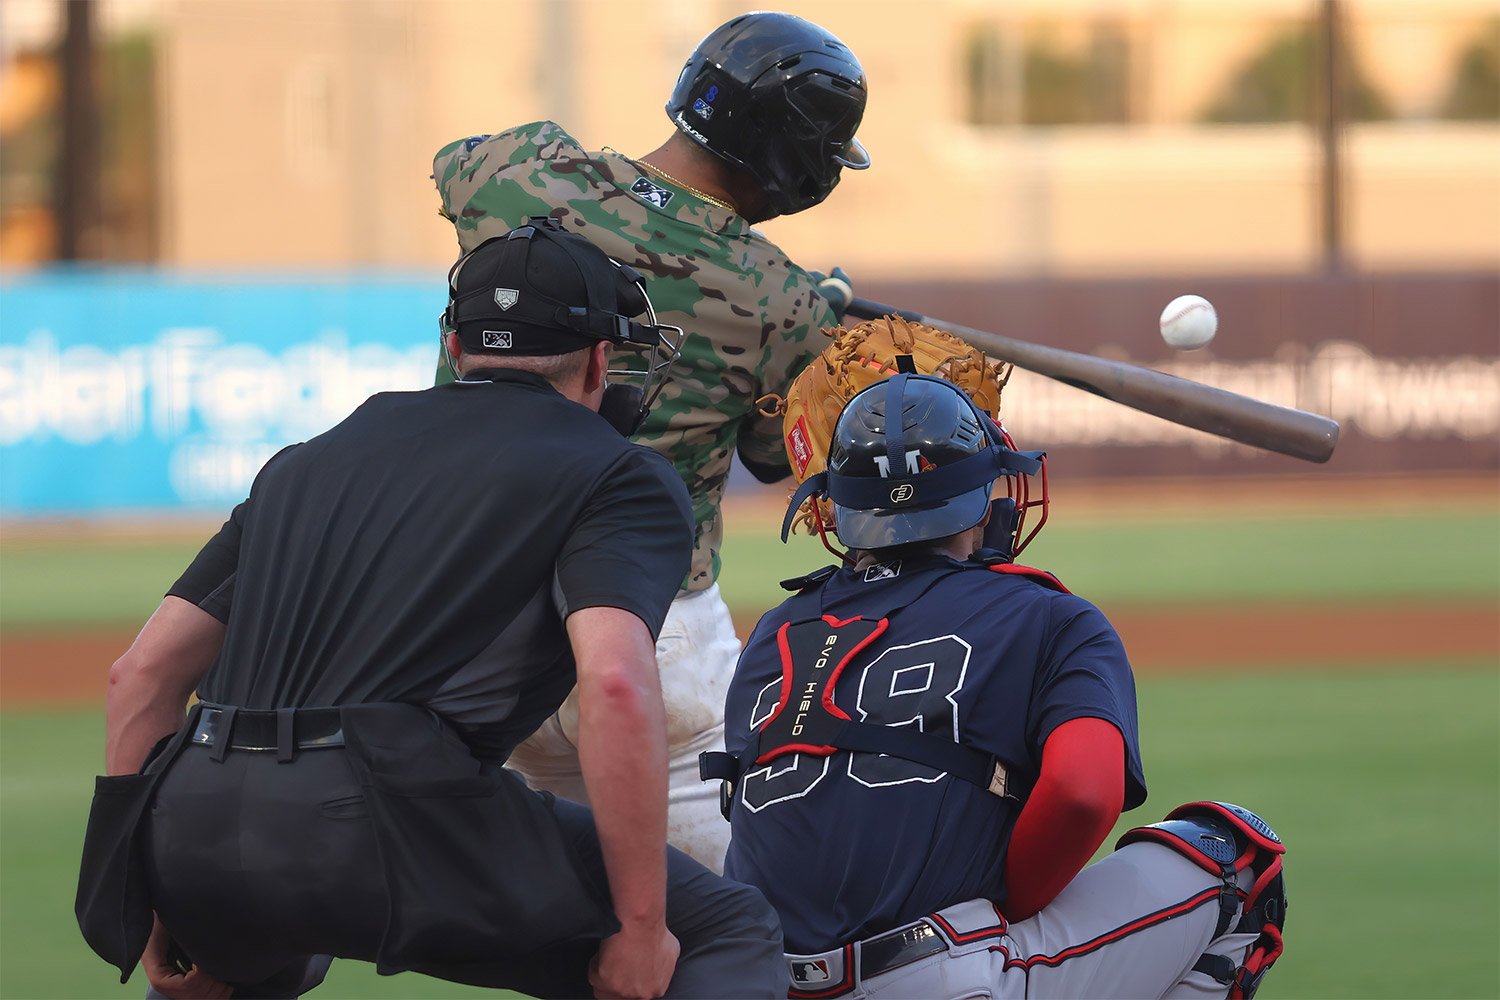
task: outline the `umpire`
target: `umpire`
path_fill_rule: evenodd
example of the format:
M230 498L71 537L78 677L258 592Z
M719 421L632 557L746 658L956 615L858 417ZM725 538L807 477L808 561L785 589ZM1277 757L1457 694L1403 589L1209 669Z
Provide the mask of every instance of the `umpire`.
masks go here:
M685 489L668 462L612 427L629 425L651 398L636 387L606 384L606 352L617 345L668 345L636 274L549 220L537 220L476 247L451 272L443 340L460 380L427 391L377 394L329 432L278 453L261 471L234 518L242 535L237 569L214 596L195 605L169 596L153 633L170 641L137 644L111 670L107 718L110 774L98 780L80 879L77 916L92 947L127 976L142 955L153 985L170 994L296 995L319 982L328 955L541 996L786 996L779 922L758 892L720 879L666 844L666 750L654 641L691 558L692 523ZM593 810L532 791L502 763L560 703L576 681L580 692L583 771ZM199 695L182 725L185 693Z

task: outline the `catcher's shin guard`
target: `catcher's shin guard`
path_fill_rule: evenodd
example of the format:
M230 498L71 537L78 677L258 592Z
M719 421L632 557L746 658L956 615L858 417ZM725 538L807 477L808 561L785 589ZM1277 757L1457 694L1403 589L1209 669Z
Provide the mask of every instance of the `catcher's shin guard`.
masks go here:
M1228 1000L1252 1000L1265 974L1283 952L1282 930L1287 907L1282 866L1285 847L1273 830L1257 814L1229 802L1201 801L1183 805L1170 812L1164 821L1130 830L1122 836L1115 848L1139 841L1153 841L1168 846L1223 880L1220 899L1220 916L1215 939L1230 931L1259 934L1241 965L1237 966L1224 955L1204 954L1193 967L1229 987ZM1255 877L1248 891L1239 889L1237 875L1248 868Z

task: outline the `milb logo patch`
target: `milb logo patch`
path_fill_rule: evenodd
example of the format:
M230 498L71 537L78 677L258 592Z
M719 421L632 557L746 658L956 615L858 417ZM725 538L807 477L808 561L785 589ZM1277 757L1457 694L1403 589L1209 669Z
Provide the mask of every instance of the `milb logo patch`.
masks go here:
M482 343L484 348L491 349L512 349L512 331L500 331L484 330L482 334Z
M645 177L640 177L632 184L630 190L643 200L659 208L665 208L674 197L675 193L653 183Z

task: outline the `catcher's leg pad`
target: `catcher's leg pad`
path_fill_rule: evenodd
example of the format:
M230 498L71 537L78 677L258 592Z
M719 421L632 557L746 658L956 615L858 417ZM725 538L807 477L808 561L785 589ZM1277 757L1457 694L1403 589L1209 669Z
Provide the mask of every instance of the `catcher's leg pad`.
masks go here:
M1269 825L1255 813L1234 804L1215 801L1200 801L1180 806L1169 813L1164 821L1130 830L1121 837L1115 848L1142 841L1156 842L1172 848L1223 881L1220 918L1214 937L1218 938L1229 931L1259 934L1239 967L1223 955L1205 954L1194 967L1229 987L1228 1000L1251 1000L1268 970L1283 951L1282 931L1287 907L1282 862L1286 847ZM1254 878L1248 890L1238 888L1238 875L1249 868Z

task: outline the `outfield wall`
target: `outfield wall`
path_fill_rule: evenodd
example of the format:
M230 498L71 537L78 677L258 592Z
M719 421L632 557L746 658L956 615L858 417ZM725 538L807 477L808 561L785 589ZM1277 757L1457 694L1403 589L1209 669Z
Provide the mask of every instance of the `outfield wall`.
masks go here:
M196 279L147 271L80 272L14 277L0 284L0 517L66 516L184 508L221 509L243 496L255 471L276 449L325 430L374 391L427 386L436 360L435 318L443 303L440 285L411 274L360 273L338 278L215 275ZM1500 278L1493 274L1154 280L869 284L859 293L1011 336L1127 359L1270 401L1329 414L1344 423L1343 438L1327 472L1492 471L1500 467ZM1072 477L1307 474L1317 466L1236 446L1020 371L1006 389L1003 416L1022 446L1048 448ZM1208 296L1218 306L1221 333L1209 349L1179 355L1165 349L1156 331L1163 304L1188 290Z

